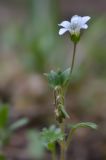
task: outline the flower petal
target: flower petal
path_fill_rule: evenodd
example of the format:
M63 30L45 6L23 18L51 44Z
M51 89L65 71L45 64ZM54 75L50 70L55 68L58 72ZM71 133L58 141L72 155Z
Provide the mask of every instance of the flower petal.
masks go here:
M87 29L89 27L87 26L89 25L85 24L80 28Z
M59 24L59 26L61 26L65 28L69 28L70 26L70 22L68 21L64 21Z
M87 16L83 16L85 17L82 17L82 23L84 24L89 20L90 20L91 17Z
M75 15L71 18L71 23L75 22L79 22L77 21L81 20L81 16Z
M69 30L65 28L61 28L59 31L59 35L62 35L67 31Z

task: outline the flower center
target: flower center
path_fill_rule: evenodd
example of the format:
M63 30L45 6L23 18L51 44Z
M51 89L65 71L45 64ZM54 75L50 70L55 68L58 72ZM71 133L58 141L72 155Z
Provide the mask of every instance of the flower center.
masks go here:
M80 30L80 24L79 26L78 22L74 22L73 24L72 22L71 29L74 30Z

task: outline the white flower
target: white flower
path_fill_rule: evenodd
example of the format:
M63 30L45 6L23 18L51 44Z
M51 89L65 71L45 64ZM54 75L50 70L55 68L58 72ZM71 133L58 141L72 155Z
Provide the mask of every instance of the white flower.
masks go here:
M71 35L79 35L80 34L80 30L83 29L87 29L88 27L88 25L86 24L90 19L90 17L88 16L81 17L81 16L76 15L72 17L70 21L64 21L59 24L59 26L63 27L59 30L59 35L63 35L65 32L69 31Z

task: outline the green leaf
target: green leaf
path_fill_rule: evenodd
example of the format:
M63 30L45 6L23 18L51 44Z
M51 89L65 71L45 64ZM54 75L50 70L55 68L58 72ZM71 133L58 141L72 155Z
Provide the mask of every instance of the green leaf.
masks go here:
M8 121L9 110L7 105L6 104L1 106L0 107L0 128L4 128L6 125Z
M70 78L70 68L69 68L65 70L62 74L64 80L63 84L64 86L68 83L66 82L69 82Z
M45 146L47 146L48 150L49 149L48 147L51 143L53 146L53 143L57 142L55 141L60 141L64 139L64 137L63 133L62 133L60 128L56 128L56 127L57 126L54 125L50 126L48 129L46 128L45 127L41 133L42 138L44 142Z
M86 128L97 129L97 125L95 123L89 122L83 122L79 123L72 125L68 126L72 128L71 129L75 130L79 128Z
M69 68L64 71L63 72L59 70L56 72L52 70L53 71L49 71L51 72L47 74L46 72L44 75L47 76L48 80L49 83L52 88L56 87L57 86L61 86L62 87L66 86L67 82L68 83L70 79L70 68Z
M53 71L49 71L51 72L47 74L46 72L44 75L47 76L49 84L53 89L56 85L56 81L57 73L52 70Z
M69 126L71 129L71 131L70 132L66 143L68 144L66 144L68 148L69 145L70 140L71 141L73 135L76 130L76 129L81 128L86 128L97 129L97 125L95 123L89 122L80 122L82 123L78 123L73 125L69 125Z
M29 121L27 118L23 118L19 120L14 123L10 126L10 130L13 131L17 129L26 125Z
M36 157L38 159L42 158L44 154L44 147L43 142L41 136L41 135L38 131L34 130L31 130L27 132L28 145L27 149L29 154L30 154L31 157Z
M56 151L55 150L56 144L54 143L48 143L48 147L47 145L48 150L50 150L52 152Z
M61 108L62 113L64 114L65 118L70 118L70 117L66 111L65 110L63 106Z
M57 82L57 73L52 70L50 73L48 79L49 77L49 83L54 86L58 85L57 84L56 80Z

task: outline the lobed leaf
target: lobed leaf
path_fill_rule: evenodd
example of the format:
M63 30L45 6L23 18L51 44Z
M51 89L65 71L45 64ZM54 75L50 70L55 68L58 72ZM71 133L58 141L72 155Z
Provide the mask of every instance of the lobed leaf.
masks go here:
M44 128L41 134L42 138L44 142L45 146L47 146L48 149L51 149L49 148L54 146L53 145L56 141L60 141L63 140L64 136L63 133L62 133L60 128L56 128L56 127L57 126L53 125L51 126L47 129L48 128Z
M49 83L52 88L57 87L55 86L59 86L64 87L66 85L70 78L70 68L69 68L64 71L63 72L59 70L59 71L56 72L52 70L53 71L49 71L51 72L47 74L47 73L43 75L47 76L48 80Z

